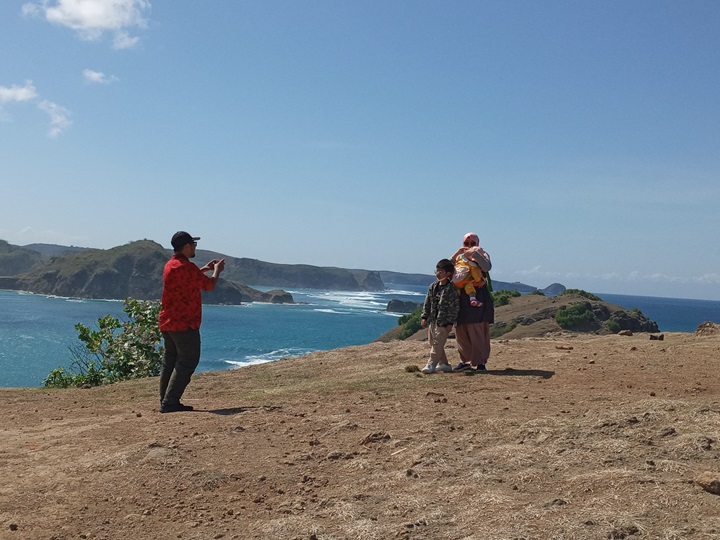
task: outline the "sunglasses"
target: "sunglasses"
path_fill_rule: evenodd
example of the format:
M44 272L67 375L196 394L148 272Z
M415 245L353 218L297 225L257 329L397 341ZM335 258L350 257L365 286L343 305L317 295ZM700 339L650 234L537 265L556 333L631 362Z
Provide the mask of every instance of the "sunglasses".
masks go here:
M478 244L473 241L467 241L463 243L464 246L471 247L478 246L476 245Z

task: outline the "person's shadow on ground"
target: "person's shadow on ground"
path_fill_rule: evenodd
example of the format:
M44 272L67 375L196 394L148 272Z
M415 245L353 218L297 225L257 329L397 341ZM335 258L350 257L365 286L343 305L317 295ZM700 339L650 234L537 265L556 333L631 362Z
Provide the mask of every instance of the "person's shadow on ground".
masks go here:
M504 369L492 370L484 370L476 373L479 375L513 376L524 376L539 377L545 379L549 379L556 373L552 371L533 369L517 369L510 367Z
M279 406L270 406L264 405L262 406L257 406L235 407L219 409L209 410L197 410L197 412L206 412L219 415L223 415L227 416L239 414L250 411L255 410L261 410L266 412L278 410L282 408Z

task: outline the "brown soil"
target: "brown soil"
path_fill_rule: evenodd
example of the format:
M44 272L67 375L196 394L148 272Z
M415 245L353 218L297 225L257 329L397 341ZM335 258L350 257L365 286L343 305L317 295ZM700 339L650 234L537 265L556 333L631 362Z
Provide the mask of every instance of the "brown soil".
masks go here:
M424 365L428 343L412 340L347 348L230 371L198 374L188 388L185 401L197 409L190 413L161 414L157 411L156 378L85 390L0 389L0 536L3 540L128 539L621 539L707 539L720 537L720 498L702 489L694 480L700 473L720 471L720 380L717 375L720 341L716 326L697 334L666 333L663 340L650 340L648 334L592 336L561 335L495 341L488 373L480 375L440 374L426 376L407 368ZM449 342L450 359L457 361L455 343Z

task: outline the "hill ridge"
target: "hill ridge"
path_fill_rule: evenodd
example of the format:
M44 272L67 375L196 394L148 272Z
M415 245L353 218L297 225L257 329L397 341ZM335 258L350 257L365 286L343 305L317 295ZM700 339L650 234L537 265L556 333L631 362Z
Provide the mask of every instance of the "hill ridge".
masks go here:
M154 250L169 258L172 251L151 240L144 239L107 249L69 247L50 244L32 244L23 247L11 245L0 239L0 287L46 293L81 297L85 294L102 294L93 287L100 287L105 294L113 294L110 298L118 299L120 292L113 290L109 282L104 282L102 276L93 275L94 283L83 282L83 277L88 275L87 269L75 268L77 275L73 278L67 277L56 289L47 282L52 279L51 273L55 272L58 276L68 272L62 261L72 266L73 261L92 260L96 266L102 266L98 258L111 257L119 250L139 249L139 246L152 246ZM244 257L235 257L209 250L197 250L197 260L223 258L227 261L223 279L248 288L225 294L215 294L216 298L224 298L226 304L243 297L248 301L260 293L247 286L260 286L310 288L355 291L380 291L386 289L384 279L390 280L400 277L408 280L405 284L429 285L435 277L429 275L331 267L323 267L304 264L290 264L272 263ZM524 293L535 291L536 287L519 283L496 282L496 288L514 288ZM146 277L153 282L144 285L142 295L148 295L152 291L157 294L157 274ZM155 268L157 255L153 254L147 264ZM113 275L112 264L108 263L107 280ZM553 284L554 291L564 289L563 285ZM87 252L96 254L95 259L87 259Z

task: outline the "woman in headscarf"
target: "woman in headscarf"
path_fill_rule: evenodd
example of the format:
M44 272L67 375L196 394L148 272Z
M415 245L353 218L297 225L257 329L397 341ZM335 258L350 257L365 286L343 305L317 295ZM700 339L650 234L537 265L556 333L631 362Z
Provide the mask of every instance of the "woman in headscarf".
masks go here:
M461 361L453 370L474 373L486 370L486 365L490 355L490 324L494 322L494 306L488 284L490 282L488 274L492 266L489 254L479 245L479 238L477 234L471 232L464 235L463 246L453 255L453 262L466 251L471 250L477 254L474 258L478 263L485 279L475 283L475 303L471 305L471 298L463 288L459 289L460 302L455 334L458 351Z

